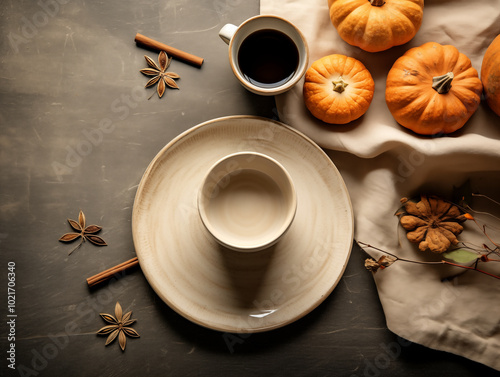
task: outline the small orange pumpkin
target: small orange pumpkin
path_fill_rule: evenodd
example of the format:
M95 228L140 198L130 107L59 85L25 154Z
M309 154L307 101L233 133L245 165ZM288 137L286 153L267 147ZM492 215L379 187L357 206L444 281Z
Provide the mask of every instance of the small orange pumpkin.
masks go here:
M353 58L337 54L333 54L322 58L314 62L306 72L303 93L305 105L315 117L327 123L336 124L345 124L362 116L367 110L372 100L374 91L374 82L368 69L359 61Z
M403 126L419 134L425 135L448 134L461 128L478 108L482 89L482 85L477 72L472 66L469 58L450 45L443 45L433 42L429 42L417 47L410 49L394 63L388 74L386 82L386 103L395 120Z
M483 58L481 70L481 78L484 89L485 97L488 105L496 114L500 116L500 35L498 35L488 47Z
M348 43L369 52L376 52L386 50L392 47L406 43L414 37L421 26L423 16L424 0L328 0L330 18L341 38Z

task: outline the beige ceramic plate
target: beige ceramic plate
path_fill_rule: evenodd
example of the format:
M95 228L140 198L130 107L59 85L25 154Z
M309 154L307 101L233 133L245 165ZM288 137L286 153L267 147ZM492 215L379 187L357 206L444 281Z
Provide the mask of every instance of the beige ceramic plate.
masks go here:
M349 196L341 176L329 157L312 141L297 131L281 123L262 118L243 116L233 116L208 121L181 134L162 149L148 167L140 183L135 200L133 214L133 239L142 270L154 290L172 309L193 322L212 329L237 333L266 331L286 325L304 316L320 304L332 291L340 280L349 258L353 237L353 216ZM197 195L208 169L222 157L239 151L254 151L266 154L277 160L287 169L295 184L298 202L296 216L288 232L276 245L259 252L244 253L222 248L204 228L197 210Z

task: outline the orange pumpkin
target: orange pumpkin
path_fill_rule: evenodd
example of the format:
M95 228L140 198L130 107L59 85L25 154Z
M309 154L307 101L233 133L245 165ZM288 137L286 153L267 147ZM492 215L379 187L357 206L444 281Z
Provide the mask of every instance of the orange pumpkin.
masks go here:
M493 41L487 49L483 58L481 70L481 78L484 89L485 97L488 105L496 114L500 116L500 34Z
M424 0L328 0L331 21L337 30L341 38L348 43L370 52L376 52L386 50L392 47L406 43L412 39L422 24Z
M386 82L386 102L391 113L399 124L417 133L425 135L448 134L461 128L478 108L482 89L482 85L477 72L472 66L469 58L450 45L443 45L433 42L428 42L419 47L410 49L394 63L388 74Z
M305 105L315 117L327 123L336 124L345 124L362 116L367 110L372 100L374 91L374 82L370 73L361 62L353 58L337 54L333 54L322 58L314 62L306 72L303 93Z

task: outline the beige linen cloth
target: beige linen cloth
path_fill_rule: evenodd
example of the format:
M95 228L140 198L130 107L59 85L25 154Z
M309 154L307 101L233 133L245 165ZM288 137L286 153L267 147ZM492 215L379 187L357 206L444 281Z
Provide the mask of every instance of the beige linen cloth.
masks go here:
M454 186L460 186L469 178L473 189L500 201L500 119L483 103L462 130L445 137L420 137L404 129L395 122L385 103L385 78L394 61L408 49L430 41L453 45L470 58L473 66L480 72L482 57L487 47L500 31L500 0L426 0L422 26L412 41L384 52L370 53L349 45L340 38L330 21L327 0L261 0L260 14L275 14L290 20L304 33L309 45L311 63L323 56L338 53L357 58L369 69L375 81L375 95L368 112L360 119L348 125L325 125L313 118L304 106L302 98L302 81L290 91L276 98L280 120L303 132L325 149L342 173L351 196L355 217L355 239L381 248L406 258L418 260L440 260L436 256L421 252L406 240L405 231L398 227L398 219L394 214L400 205L399 199L424 192L450 196ZM379 270L374 276L389 329L405 339L436 349L458 354L500 370L500 280L475 272L448 266L429 266L398 261L387 269ZM459 239L477 244L490 243L469 220ZM500 212L499 206L477 196L471 204L475 207ZM500 274L500 263L482 263L485 270ZM485 215L483 219L500 228L500 222ZM488 233L500 243L500 233L490 229ZM379 257L379 252L365 248L372 256Z

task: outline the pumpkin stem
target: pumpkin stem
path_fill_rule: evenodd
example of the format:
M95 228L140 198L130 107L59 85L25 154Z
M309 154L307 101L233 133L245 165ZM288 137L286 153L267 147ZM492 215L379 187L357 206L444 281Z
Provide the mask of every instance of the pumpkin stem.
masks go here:
M432 88L436 90L439 94L444 94L448 93L451 88L451 83L454 77L454 76L453 72L449 72L444 75L433 77L432 82L433 80Z
M369 0L370 4L373 6L381 7L382 6L386 3L385 2L384 0Z
M338 80L334 81L332 81L333 86L333 90L338 93L342 93L348 85L343 79L341 76L340 76Z

